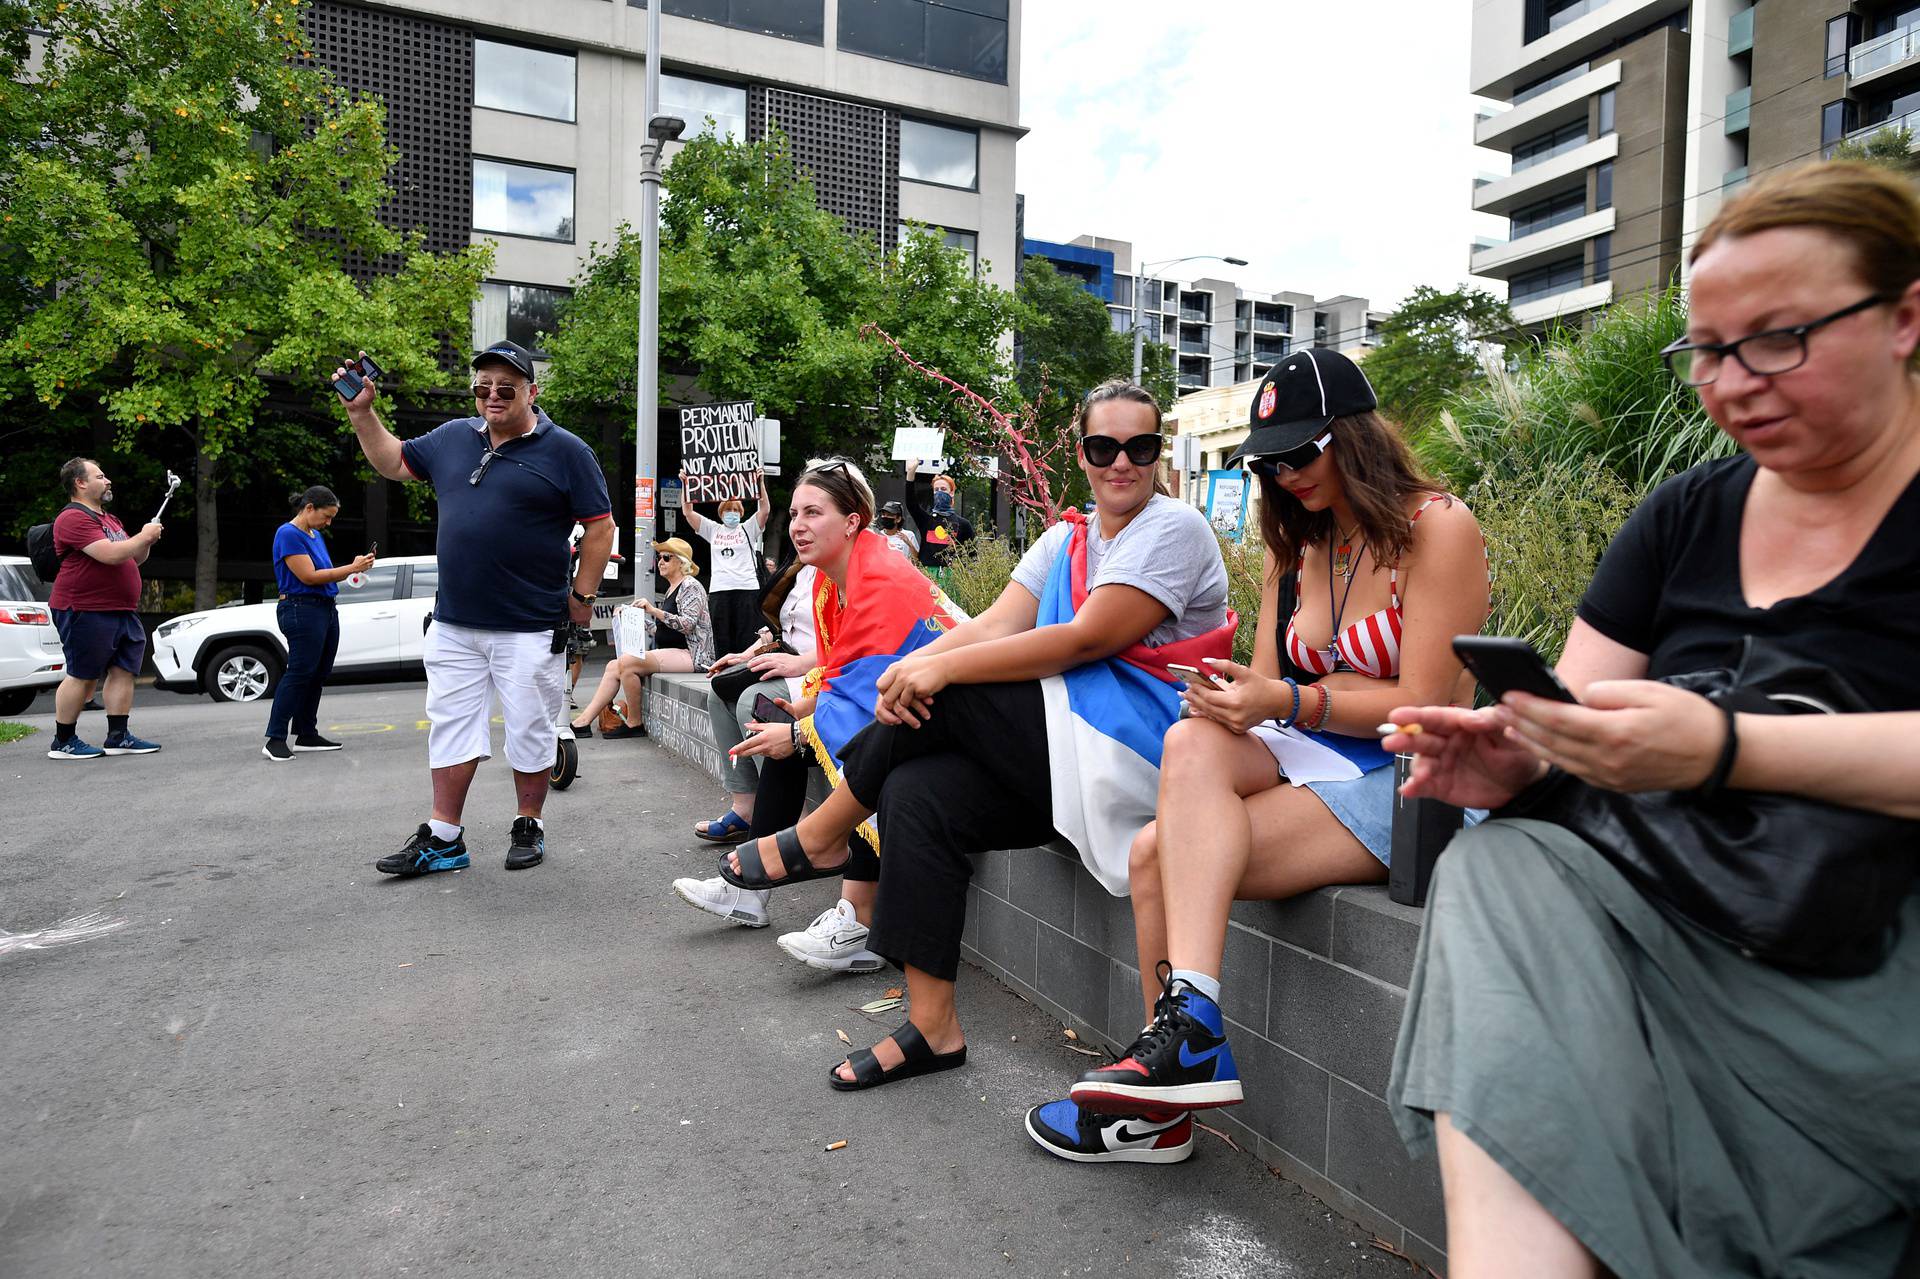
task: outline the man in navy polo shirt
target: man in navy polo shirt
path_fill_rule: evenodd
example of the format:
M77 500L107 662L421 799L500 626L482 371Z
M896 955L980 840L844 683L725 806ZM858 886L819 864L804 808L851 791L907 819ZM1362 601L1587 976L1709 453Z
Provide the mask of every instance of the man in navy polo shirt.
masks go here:
M535 866L544 856L542 810L557 744L557 722L564 693L564 652L552 640L563 622L586 623L613 542L611 505L603 474L590 447L534 408L538 392L532 355L516 343L500 341L475 355L473 390L480 415L448 422L403 444L384 427L373 408L376 389L370 381L347 405L349 418L371 466L385 478L429 483L437 495L439 590L425 647L429 757L433 778L432 813L400 850L375 862L380 872L407 876L468 866L461 822L465 798L480 761L490 756L490 701L499 704L519 802L505 865L510 870ZM575 522L586 528L571 582L569 534Z

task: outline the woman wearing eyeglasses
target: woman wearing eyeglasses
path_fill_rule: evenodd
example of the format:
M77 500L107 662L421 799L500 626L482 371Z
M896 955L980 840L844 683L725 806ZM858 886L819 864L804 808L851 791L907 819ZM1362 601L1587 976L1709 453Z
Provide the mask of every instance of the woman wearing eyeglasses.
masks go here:
M635 605L647 614L648 650L642 654L623 654L609 663L594 694L571 725L578 736L592 737L591 727L599 712L625 691L623 725L606 730L605 738L647 737L643 703L645 679L656 672L686 673L713 665L714 643L707 593L697 580L698 568L692 557L692 548L684 539L674 538L652 544L658 558L658 570L669 588L659 605L644 599Z
M1092 874L1116 897L1127 892L1127 851L1134 835L1151 817L1162 737L1178 713L1177 681L1166 667L1229 653L1234 625L1219 548L1201 512L1165 495L1159 486L1160 410L1149 392L1115 381L1091 390L1082 403L1078 454L1096 503L1091 519L1072 510L1028 549L1007 588L986 612L900 660L879 677L874 719L845 747L841 786L796 828L740 848L722 863L722 875L758 889L834 873L819 863L852 828L877 813L882 875L868 948L905 968L911 1020L870 1050L860 1049L830 1072L832 1088L858 1090L961 1065L967 1051L953 996L972 854L1068 839Z
M1387 1098L1410 1149L1439 1153L1453 1275L1893 1275L1920 1208L1920 820L1920 232L1920 202L1904 177L1861 164L1805 164L1760 180L1726 202L1693 245L1687 334L1666 359L1741 452L1678 475L1654 490L1612 542L1582 602L1557 669L1578 706L1512 693L1485 711L1407 706L1382 717L1421 728L1385 743L1420 756L1404 792L1501 810L1455 840L1437 866ZM1847 713L1824 714L1794 691L1810 684Z
M1223 1025L1221 975L1229 912L1233 900L1285 898L1328 884L1380 882L1387 877L1393 803L1391 757L1379 747L1375 726L1410 695L1440 703L1470 701L1473 685L1449 647L1452 635L1479 630L1489 608L1488 566L1475 519L1421 474L1395 426L1378 414L1372 387L1351 360L1325 349L1307 349L1282 360L1262 381L1251 405L1249 435L1237 454L1259 480L1267 567L1253 663L1209 662L1216 678L1192 677L1185 695L1191 714L1167 734L1156 821L1141 832L1132 849L1132 896L1147 1025L1116 1064L1085 1074L1066 1099L1033 1108L1026 1130L1049 1153L1080 1162L1178 1162L1193 1150L1187 1110L1238 1103L1243 1093ZM1264 1019L1265 990L1241 995Z

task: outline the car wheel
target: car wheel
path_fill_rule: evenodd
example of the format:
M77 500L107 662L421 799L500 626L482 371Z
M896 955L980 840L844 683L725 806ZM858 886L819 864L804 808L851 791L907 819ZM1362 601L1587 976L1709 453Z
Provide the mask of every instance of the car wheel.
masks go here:
M34 700L39 690L31 688L0 691L0 715L11 715L24 713Z
M210 696L217 702L251 702L270 696L277 684L282 668L281 660L268 650L255 646L235 646L219 651L207 665L205 683Z

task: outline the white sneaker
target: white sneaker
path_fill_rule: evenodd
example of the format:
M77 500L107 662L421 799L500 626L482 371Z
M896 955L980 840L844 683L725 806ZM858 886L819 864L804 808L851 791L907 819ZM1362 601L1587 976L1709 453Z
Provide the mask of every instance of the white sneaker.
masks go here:
M885 966L886 960L864 947L870 930L857 921L854 908L843 898L837 905L822 912L804 931L785 934L776 939L781 949L791 957L813 968L834 972L874 972Z
M681 878L672 882L673 891L682 899L699 910L721 917L729 922L751 928L765 928L769 923L767 904L771 890L747 890L728 883L723 878L715 877L704 880Z

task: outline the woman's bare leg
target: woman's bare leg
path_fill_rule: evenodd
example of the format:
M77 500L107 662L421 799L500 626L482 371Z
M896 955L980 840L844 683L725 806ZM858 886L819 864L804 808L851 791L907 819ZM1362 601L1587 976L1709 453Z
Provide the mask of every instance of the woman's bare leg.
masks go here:
M1130 893L1136 932L1137 963L1142 977L1145 1006L1143 1025L1153 1022L1154 1003L1161 992L1156 972L1158 964L1167 958L1166 925L1157 836L1158 822L1151 822L1137 835L1130 849Z
M906 966L909 1006L909 1020L919 1031L933 1052L940 1054L957 1051L965 1044L954 1001L955 983L934 977L912 966ZM890 1037L879 1042L872 1050L883 1070L892 1070L901 1064L904 1055ZM851 1065L844 1061L835 1073L844 1081L853 1082Z
M834 858L833 850L846 848L847 840L858 826L872 815L872 810L865 809L843 784L834 788L820 805L800 819L795 827L804 850L815 865L837 866L844 862L845 857ZM753 847L759 854L764 872L777 884L786 874L774 836L764 836ZM736 849L728 858L736 873L742 863L740 850Z
M1436 1140L1442 1176L1449 1254L1449 1274L1456 1279L1592 1279L1602 1273L1595 1257L1500 1164L1453 1125L1449 1114L1435 1115Z
M613 701L619 690L619 665L617 660L608 663L604 673L593 695L572 722L575 728L591 725L602 710Z

